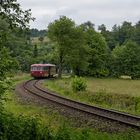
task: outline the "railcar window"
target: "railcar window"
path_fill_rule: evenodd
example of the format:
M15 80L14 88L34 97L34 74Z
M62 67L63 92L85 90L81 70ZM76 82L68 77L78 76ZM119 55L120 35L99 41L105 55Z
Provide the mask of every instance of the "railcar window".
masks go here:
M44 68L41 67L37 67L37 70L40 71Z
M42 71L43 68L39 66L35 66L30 69L33 71Z
M46 65L44 68L45 71L49 69L48 65L47 67Z
M33 71L36 71L36 67L34 66L35 67L31 67L32 72Z

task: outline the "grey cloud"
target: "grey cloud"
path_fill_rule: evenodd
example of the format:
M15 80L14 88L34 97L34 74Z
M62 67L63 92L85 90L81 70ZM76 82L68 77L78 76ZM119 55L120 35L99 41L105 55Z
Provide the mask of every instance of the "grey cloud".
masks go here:
M56 14L59 15L73 15L78 13L78 10L72 8L64 7L60 7L62 8L58 9Z
M89 20L97 25L102 24L102 23L106 24L109 28L116 23L119 24L125 20L127 20L133 22L137 22L140 18L140 0L18 0L18 1L24 9L28 9L31 8L32 10L33 16L36 17L36 21L33 23L31 23L31 27L41 28L41 29L45 27L51 22L55 19L59 18L60 15L65 15L72 19L78 24L85 22Z
M28 8L33 7L38 7L42 8L51 7L56 7L61 5L61 1L60 3L61 0L18 0L19 3L21 3L21 5L25 7L30 7Z

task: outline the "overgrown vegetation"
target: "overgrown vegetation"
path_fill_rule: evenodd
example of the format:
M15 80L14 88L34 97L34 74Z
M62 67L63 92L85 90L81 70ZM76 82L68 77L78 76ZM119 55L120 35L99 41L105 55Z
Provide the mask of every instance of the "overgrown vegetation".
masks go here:
M140 135L136 132L132 132L132 131L124 133L115 133L109 134L111 133L100 132L87 128L79 128L73 127L73 125L67 120L58 114L57 112L49 111L49 108L44 107L40 107L32 104L20 103L18 99L12 91L8 91L6 95L4 96L8 99L5 103L4 101L4 106L6 111L0 113L0 139L25 139L29 140L33 138L36 140L44 139L47 140L81 140L85 139L90 140L98 140L102 139L107 140L118 140L122 139L129 140L133 139L134 140L139 140ZM13 86L22 81L31 78L27 75L19 75L14 78L14 82ZM68 84L68 81L64 81Z
M140 115L140 98L139 94L130 93L134 91L133 90L129 91L129 88L132 89L136 87L138 83L136 82L138 81L133 81L133 84L131 80L123 80L97 79L90 79L92 78L87 79L87 90L85 91L76 92L76 90L73 91L73 89L71 86L71 79L67 78L65 80L65 78L61 80L51 81L47 81L47 83L45 84L47 88L54 90L58 93L69 98L73 98L73 99L88 103L89 104L95 105L107 108L110 108L122 111L127 112L134 114ZM121 85L125 85L125 86L122 90ZM139 93L140 88L139 90L138 88L137 91ZM109 86L113 86L111 87L109 89ZM74 85L77 87L77 84ZM131 88L130 86L131 83ZM121 91L120 89L121 87Z
M72 80L71 83L71 84L73 91L77 91L75 92L80 91L85 91L87 86L86 82L86 78L85 80L84 78L75 76Z
M49 140L92 140L98 140L102 139L107 140L121 140L119 139L128 140L139 140L140 135L139 134L134 132L119 134L111 134L96 132L92 131L88 129L82 129L76 130L72 128L65 125L65 124L60 126L57 131L54 132L54 131L50 126L44 125L41 123L40 123L39 119L31 117L27 117L23 116L15 117L11 115L13 114L2 113L4 114L0 114L0 125L1 123L0 132L0 139L7 139L16 140L14 139L22 140L24 139L29 140L33 140L31 139L38 140L42 140L40 139Z

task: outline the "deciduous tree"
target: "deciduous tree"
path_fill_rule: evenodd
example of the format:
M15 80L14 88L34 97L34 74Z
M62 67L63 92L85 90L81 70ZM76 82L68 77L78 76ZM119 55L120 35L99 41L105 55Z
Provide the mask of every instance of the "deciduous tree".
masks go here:
M48 29L48 34L49 38L55 42L56 42L58 51L58 56L59 56L58 60L59 66L59 70L58 77L61 77L62 73L63 66L67 53L68 55L69 50L71 50L72 42L71 35L72 37L72 32L75 27L75 22L70 19L64 16L61 16L60 19L56 20L52 23L49 24Z
M12 72L14 65L15 67L15 61L10 55L11 52L6 48L7 44L6 44L8 40L8 35L10 31L10 30L14 30L15 27L20 27L21 29L26 28L31 18L31 14L30 10L23 11L21 8L19 2L18 4L16 0L1 0L0 3L0 15L1 15L0 19L0 24L2 25L0 28L0 95L2 95L4 93L8 86L4 86L7 85L7 80L6 80L9 75L8 74ZM4 23L9 23L5 25Z
M109 62L107 62L109 54L109 50L104 37L99 33L97 32L92 28L87 28L87 26L84 30L85 33L86 43L88 47L89 53L88 57L88 61L89 65L87 73L89 74L87 75L98 76L96 77L103 76L107 76L109 72L108 73L107 64Z
M126 45L116 47L113 51L114 60L114 64L112 66L114 67L111 69L114 69L113 73L117 75L116 76L124 75L128 75L132 77L133 78L140 78L140 54L139 56L140 52L140 46L135 43L135 42L130 41L125 44Z

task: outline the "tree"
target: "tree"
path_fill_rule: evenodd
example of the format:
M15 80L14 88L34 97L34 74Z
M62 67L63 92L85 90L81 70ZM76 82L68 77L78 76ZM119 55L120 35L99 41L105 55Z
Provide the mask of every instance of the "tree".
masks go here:
M104 37L106 41L108 46L110 49L111 50L113 50L113 47L114 49L117 43L115 40L115 39L112 32L107 30L105 25L103 24L99 26L98 29L100 32Z
M134 32L134 27L133 27L131 22L124 21L122 24L122 25L119 26L115 25L113 26L112 30L111 34L112 32L112 36L116 43L115 46L120 45L122 45L126 43L127 41L132 40L132 39Z
M112 53L113 53L114 60L114 64L112 65L113 67L112 66L113 71L116 76L124 75L128 75L132 77L133 78L140 78L140 54L139 56L140 52L140 46L135 43L135 42L130 41L128 42L123 46L120 46L115 48Z
M33 57L36 58L38 55L38 49L36 44L35 44L33 53Z
M126 49L126 46L122 45L124 46L117 46L113 49L112 54L112 59L110 67L110 72L112 76L119 77L121 75L125 75L123 66L124 64L123 56Z
M34 49L30 43L28 42L27 41L27 37L28 37L27 33L25 29L22 29L18 27L13 28L15 29L8 28L10 27L8 23L7 24L6 19L1 19L0 17L0 32L3 38L2 41L3 39L3 45L0 47L3 48L3 47L7 48L10 53L9 54L12 58L16 59L19 64L17 70L28 71L29 69L29 65L32 63L33 59L32 57L31 59L31 55L33 54L33 49ZM26 67L25 65L26 63Z
M0 7L0 11L2 18L6 19L10 26L10 28L13 28L19 26L17 27L25 28L27 27L30 20L34 20L35 19L31 17L31 9L23 11L21 8L19 3L17 3L17 0L1 0Z
M103 33L107 31L107 30L105 25L103 24L99 26L98 25L98 30L102 31L100 32Z
M52 23L49 24L48 29L48 37L55 42L56 42L58 51L58 53L59 59L58 57L59 65L59 70L58 77L61 77L62 73L63 66L65 59L66 56L69 51L70 49L71 51L72 41L71 37L72 35L72 31L75 27L75 23L70 19L64 16L61 16L60 19L56 20Z
M107 62L109 54L109 50L107 46L106 42L104 38L101 34L97 32L92 28L86 28L84 29L85 33L86 43L88 47L88 53L89 53L88 57L88 61L89 65L88 67L87 74L90 75L98 77L100 76L104 76L108 75Z
M30 10L23 11L20 6L17 2L16 0L2 0L0 4L0 16L1 14L0 20L0 24L4 26L0 27L0 62L1 60L0 67L0 98L3 93L4 93L8 86L6 86L7 84L7 78L14 68L16 63L14 59L10 56L10 52L9 49L6 48L7 44L6 44L8 41L8 37L10 30L14 30L15 27L19 27L22 29L26 28L29 22L31 18L32 20ZM4 23L10 23L5 25Z
M122 25L122 26L119 27L119 44L121 45L126 42L133 39L132 38L132 37L134 33L134 29L132 25L131 24L133 23L125 21L124 21Z
M47 31L45 30L40 30L36 29L32 28L34 29L30 29L30 36L33 37L40 37L40 36L44 37L47 33Z
M84 74L85 74L85 72L88 66L88 47L86 45L85 35L83 31L83 28L80 26L76 26L73 30L71 40L72 38L72 42L71 51L70 49L66 57L66 61L67 65L69 65L72 70L74 75L76 75L80 76Z
M134 41L138 44L140 45L140 21L137 23L136 24L134 27L134 31L133 40Z
M94 25L95 26L92 22L88 21L84 23L83 22L82 26L87 29L90 28L94 29Z

